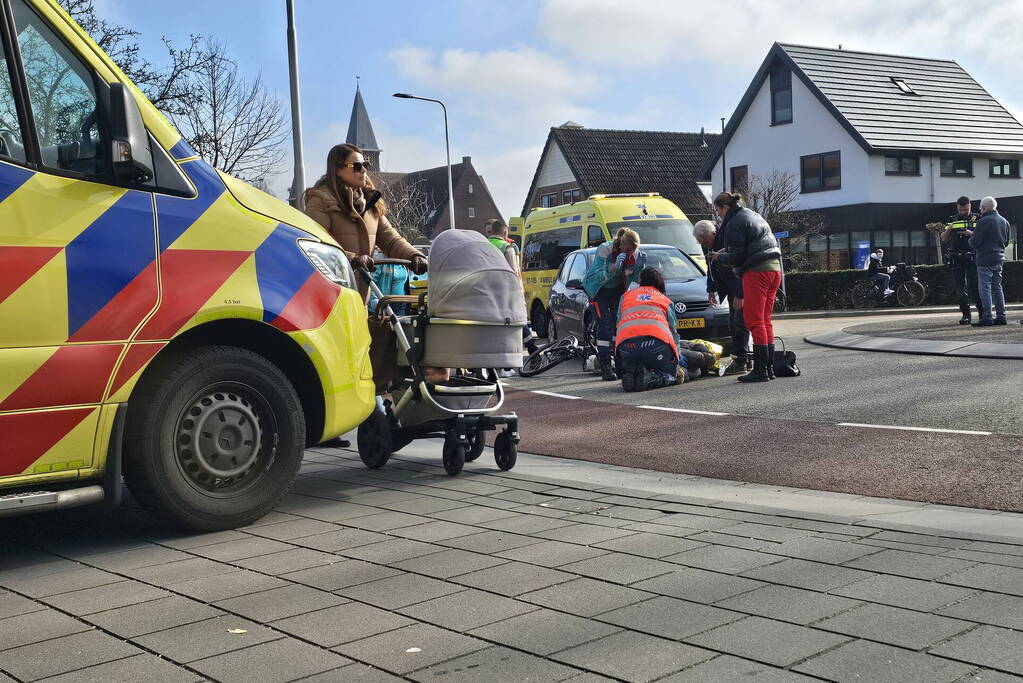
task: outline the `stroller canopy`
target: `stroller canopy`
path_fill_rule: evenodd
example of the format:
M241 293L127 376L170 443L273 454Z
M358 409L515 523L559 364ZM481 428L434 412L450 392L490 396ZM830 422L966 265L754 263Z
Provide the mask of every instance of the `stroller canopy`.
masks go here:
M444 231L433 241L428 257L429 279L429 314L436 317L520 326L527 322L521 279L508 263L504 255L481 234L473 230L450 229Z

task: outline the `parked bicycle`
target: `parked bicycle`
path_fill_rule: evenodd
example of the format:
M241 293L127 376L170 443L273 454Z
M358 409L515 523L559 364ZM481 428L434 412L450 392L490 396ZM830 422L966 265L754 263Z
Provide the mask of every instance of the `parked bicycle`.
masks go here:
M915 276L915 269L912 265L904 263L898 263L891 277L889 293L885 293L870 280L864 279L857 282L851 287L849 294L852 303L855 308L866 308L890 303L893 297L898 304L904 307L915 307L922 304L927 294L926 286Z

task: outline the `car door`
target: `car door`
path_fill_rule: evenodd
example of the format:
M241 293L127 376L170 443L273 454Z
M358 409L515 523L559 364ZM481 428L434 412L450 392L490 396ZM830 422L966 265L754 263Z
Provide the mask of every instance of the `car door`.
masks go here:
M562 264L551 287L548 305L558 336L562 337L566 334L565 327L565 317L567 312L568 296L569 292L565 289L568 274L572 264L576 258L576 254L570 254Z
M566 278L565 287L565 319L564 328L567 333L575 334L578 339L583 339L583 320L590 298L581 285L587 269L587 257L585 253L577 253Z
M0 79L0 285L0 435L0 481L29 477L70 476L91 464L104 392L132 334L158 302L153 194L114 186L108 136L103 126L106 82L23 0L10 0L12 14L1 17L4 53Z

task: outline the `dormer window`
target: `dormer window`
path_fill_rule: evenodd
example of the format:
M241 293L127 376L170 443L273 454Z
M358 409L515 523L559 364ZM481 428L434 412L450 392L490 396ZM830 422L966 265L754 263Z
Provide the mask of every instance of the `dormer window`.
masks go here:
M919 95L919 93L915 92L912 88L903 78L897 77L891 77L891 80L896 87L904 94L911 95Z
M772 125L791 123L793 118L791 71L785 64L779 61L775 64L770 73L771 102L772 106Z

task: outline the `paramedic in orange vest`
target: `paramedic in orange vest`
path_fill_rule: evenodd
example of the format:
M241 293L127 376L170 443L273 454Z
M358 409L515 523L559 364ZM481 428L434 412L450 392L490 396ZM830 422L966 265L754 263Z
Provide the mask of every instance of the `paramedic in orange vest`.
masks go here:
M622 297L619 308L616 341L619 373L624 392L640 391L683 383L686 377L686 358L679 355L679 343L676 331L677 322L673 310L671 301L665 294L665 287L662 273L648 266L640 272L639 286L626 292Z

